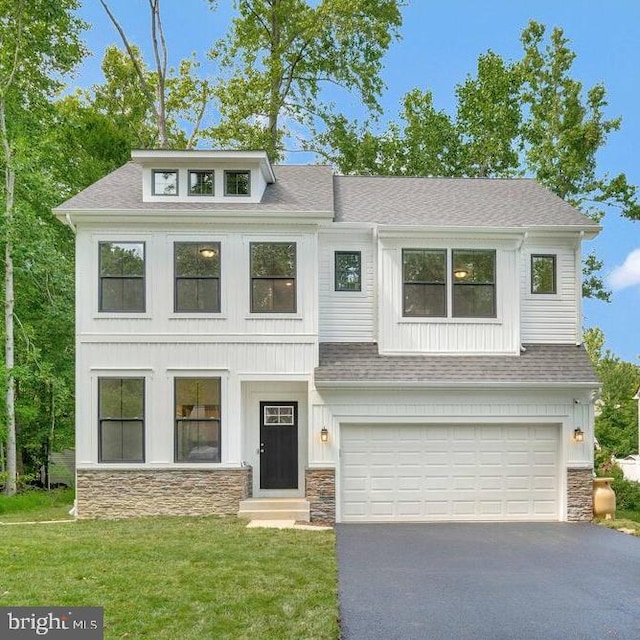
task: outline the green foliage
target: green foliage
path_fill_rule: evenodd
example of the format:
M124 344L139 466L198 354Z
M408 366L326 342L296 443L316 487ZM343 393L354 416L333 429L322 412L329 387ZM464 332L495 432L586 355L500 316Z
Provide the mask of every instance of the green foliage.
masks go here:
M600 455L622 457L638 452L638 402L633 398L640 386L640 367L632 363L623 361L607 350L603 352L605 339L602 331L598 327L585 331L585 345L601 382L602 388L600 397L596 402L595 435L604 451Z
M212 91L220 104L221 124L208 130L208 134L219 146L266 149L272 159L281 158L283 151L283 139L290 134L295 126L306 127L313 135L319 124L328 122L334 109L324 96L323 87L328 85L356 93L366 107L375 111L379 109L377 100L383 88L381 76L382 57L397 34L401 19L398 0L321 0L315 3L304 0L237 0L238 16L234 19L229 35L214 46L209 56L221 62L223 77Z
M73 489L57 489L49 491L31 488L22 491L18 494L13 496L4 496L0 495L0 521L14 520L14 518L8 518L7 515L22 514L27 519L34 517L38 518L43 511L50 515L52 509L64 512L69 510L73 503L75 495Z

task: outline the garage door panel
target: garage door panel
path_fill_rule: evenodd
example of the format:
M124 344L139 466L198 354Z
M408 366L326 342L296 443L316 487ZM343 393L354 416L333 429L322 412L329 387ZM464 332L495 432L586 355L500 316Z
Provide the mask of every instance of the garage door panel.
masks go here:
M415 425L342 425L341 459L342 463L341 482L342 520L347 521L509 520L558 519L558 425Z

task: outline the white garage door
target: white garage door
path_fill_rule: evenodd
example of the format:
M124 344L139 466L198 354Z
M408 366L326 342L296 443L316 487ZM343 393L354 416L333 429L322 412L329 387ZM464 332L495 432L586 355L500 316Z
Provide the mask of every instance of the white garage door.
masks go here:
M389 521L558 520L558 493L559 425L410 425L341 425L341 518L343 522Z

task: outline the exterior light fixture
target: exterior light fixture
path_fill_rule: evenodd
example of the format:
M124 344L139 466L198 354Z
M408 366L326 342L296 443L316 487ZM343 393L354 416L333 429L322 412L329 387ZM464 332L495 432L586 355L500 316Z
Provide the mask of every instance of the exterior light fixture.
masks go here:
M573 436L574 441L577 442L583 442L584 440L584 432L581 428L577 427L579 428L574 429Z
M199 252L203 258L214 258L217 252L215 248L207 246L206 246L199 249Z
M320 436L321 442L326 443L328 442L329 438L329 434L328 429L324 426L323 426L320 432Z

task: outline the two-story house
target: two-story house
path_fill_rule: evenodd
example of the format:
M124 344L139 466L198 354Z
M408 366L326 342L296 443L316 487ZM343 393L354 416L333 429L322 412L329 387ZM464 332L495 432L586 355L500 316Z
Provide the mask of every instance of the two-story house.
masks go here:
M108 517L149 514L237 514L241 506L250 515L275 506L312 521L575 520L591 518L593 395L599 385L581 342L581 244L599 231L597 224L532 180L410 178L338 176L327 166L272 166L262 151L135 151L131 161L55 209L56 216L74 229L77 240L77 516Z

